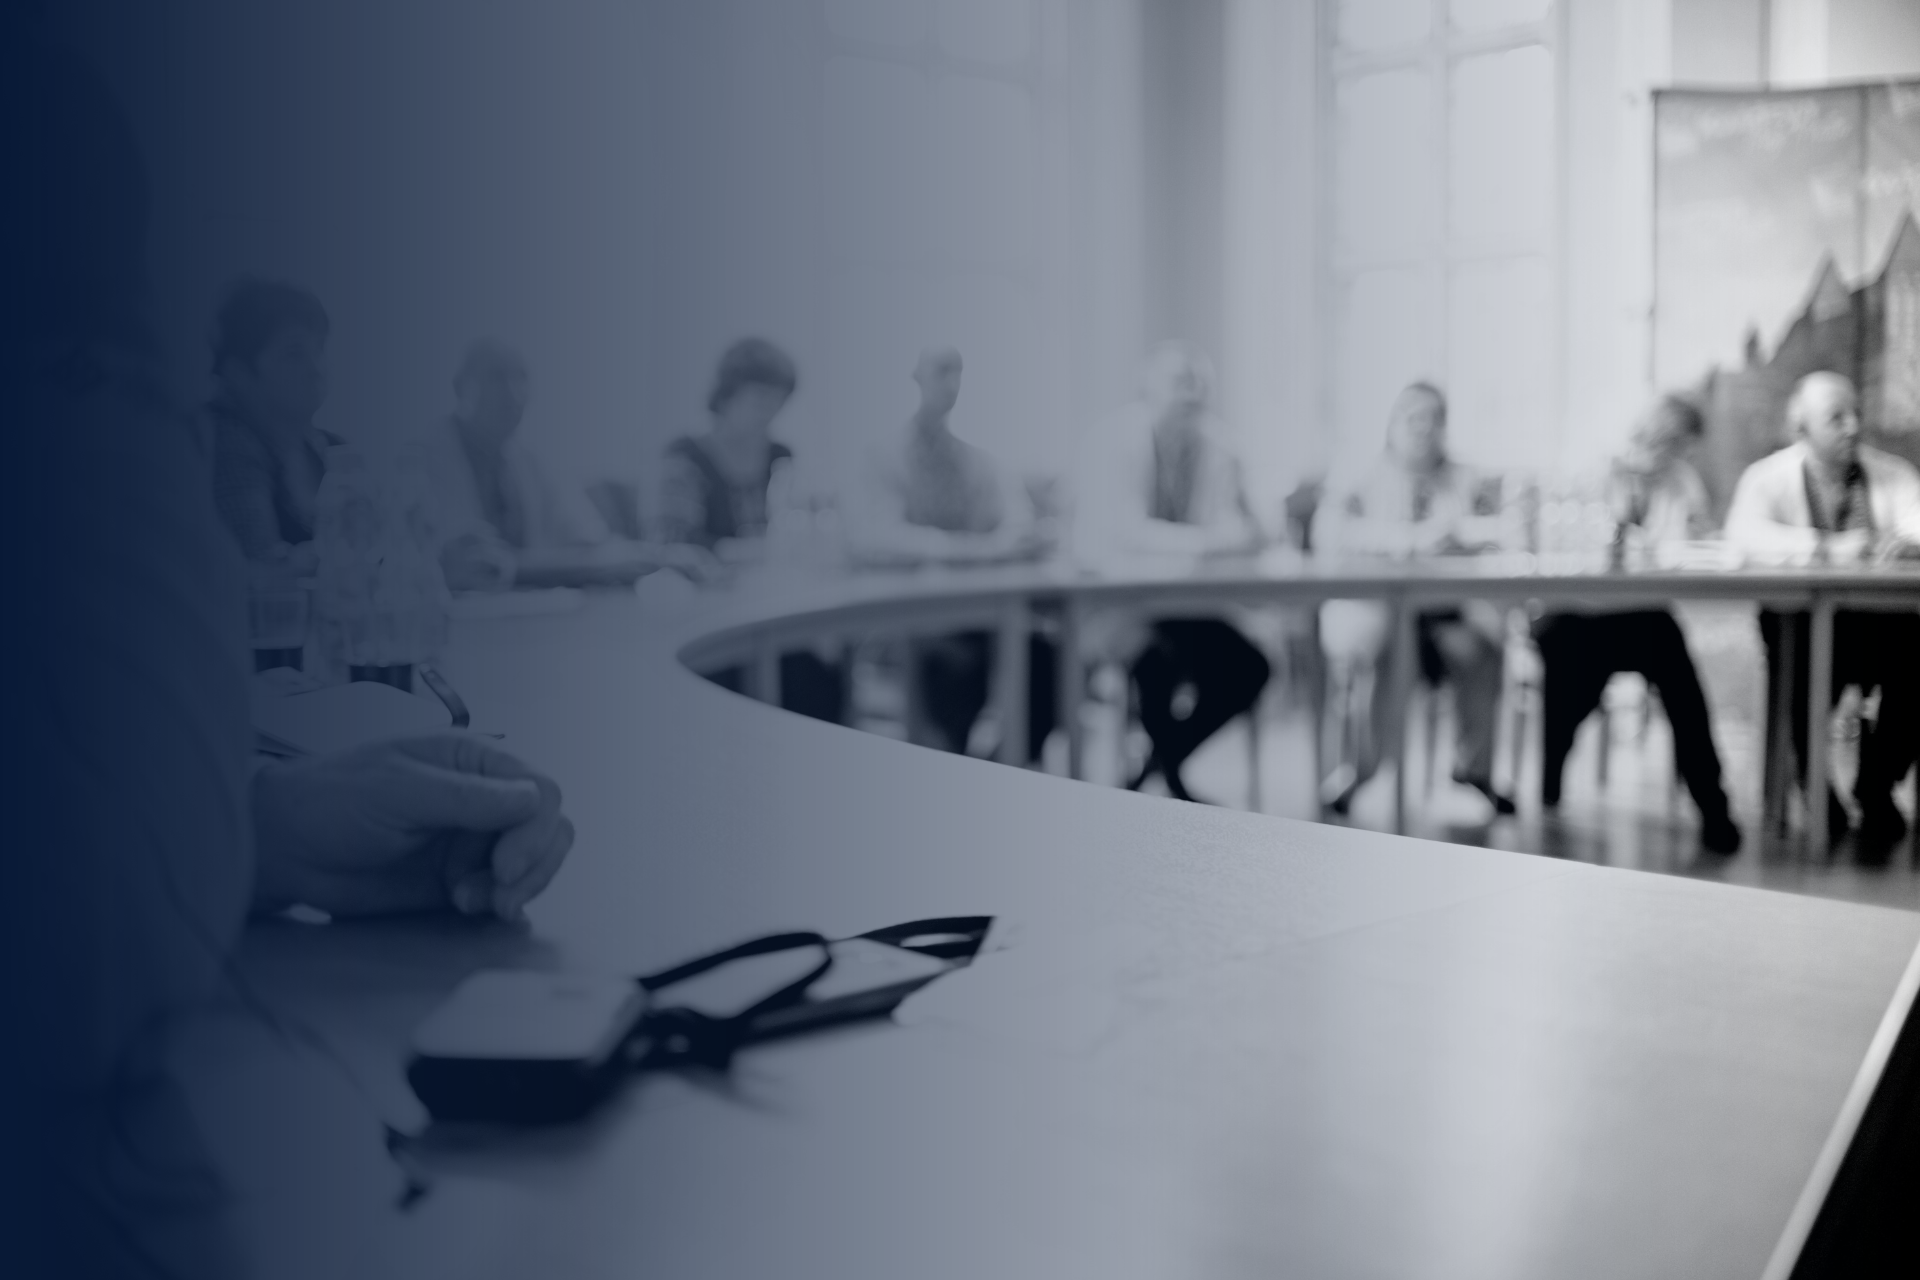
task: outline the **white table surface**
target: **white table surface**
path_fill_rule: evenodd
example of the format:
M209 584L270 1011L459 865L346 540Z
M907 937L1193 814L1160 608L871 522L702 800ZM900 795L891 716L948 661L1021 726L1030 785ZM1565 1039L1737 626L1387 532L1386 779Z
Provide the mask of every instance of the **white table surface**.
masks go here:
M573 614L460 622L447 668L485 728L562 780L580 836L570 864L533 911L530 931L411 921L251 930L237 965L254 997L322 1041L390 1116L404 1119L406 1032L462 975L480 965L563 965L638 973L773 928L855 931L924 915L999 912L1019 922L1019 941L993 963L1022 967L1023 1006L982 1024L880 1025L748 1051L731 1083L646 1079L590 1123L556 1133L480 1138L431 1156L435 1191L413 1215L394 1214L371 1111L298 1036L275 1038L236 1000L198 1023L182 1049L225 1083L200 1101L217 1146L234 1165L248 1239L272 1272L299 1275L801 1277L1203 1276L1752 1277L1763 1271L1833 1129L1920 937L1919 915L1187 806L944 755L783 714L703 684L672 659L690 621L662 622L633 601L597 597Z

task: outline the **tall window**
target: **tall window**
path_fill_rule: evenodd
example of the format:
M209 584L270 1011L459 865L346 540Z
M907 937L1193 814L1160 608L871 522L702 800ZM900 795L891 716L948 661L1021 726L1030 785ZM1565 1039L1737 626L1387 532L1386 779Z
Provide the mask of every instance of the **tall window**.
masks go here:
M957 426L1016 465L1030 460L1036 423L1053 405L1052 371L1063 364L1047 349L1048 257L1043 251L1047 222L1047 96L1039 5L1033 0L825 0L825 240L830 262L829 395L842 439L859 440L903 424L914 402L909 373L918 350L931 343L953 343L967 362Z
M1561 175L1558 56L1560 19L1554 0L1322 0L1325 237L1334 360L1328 390L1342 456L1352 458L1376 448L1393 395L1414 377L1438 378L1450 393L1453 448L1462 457L1504 466L1539 466L1551 459L1557 440L1561 347L1557 305Z

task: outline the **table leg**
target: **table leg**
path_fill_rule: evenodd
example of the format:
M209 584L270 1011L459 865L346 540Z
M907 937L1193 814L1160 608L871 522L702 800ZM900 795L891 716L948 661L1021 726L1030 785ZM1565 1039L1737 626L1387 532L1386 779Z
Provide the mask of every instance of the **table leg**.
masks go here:
M1806 768L1807 842L1809 851L1816 857L1825 857L1829 851L1830 834L1827 823L1827 796L1831 739L1831 694L1833 647L1834 606L1830 599L1815 595L1810 613L1809 672L1807 693L1808 705L1808 742Z
M1796 682L1797 666L1796 627L1789 615L1782 615L1775 651L1769 656L1772 668L1767 723L1768 743L1765 759L1769 767L1762 769L1763 828L1779 835L1787 834L1788 793L1797 773L1791 722L1791 699L1803 695Z
M996 670L998 715L1001 737L998 756L1003 763L1026 765L1028 728L1029 640L1031 629L1031 609L1028 601L1021 597L1009 603L1003 611L998 629Z
M907 741L915 745L925 746L934 745L936 740L928 719L925 692L919 677L921 652L919 640L910 634L898 638L899 653L904 675L904 727Z
M1069 596L1063 604L1057 656L1057 683L1056 692L1059 722L1067 734L1068 776L1079 781L1085 778L1085 733L1081 718L1086 678L1086 672L1081 649L1083 607L1076 596Z
M1308 683L1309 716L1313 733L1312 747L1313 781L1316 797L1328 777L1329 771L1326 756L1326 702L1328 698L1328 666L1321 640L1319 610L1315 606L1310 614L1309 639L1310 649Z
M1397 835L1407 832L1407 812L1408 776L1406 742L1407 714L1412 692L1417 654L1416 613L1410 602L1401 596L1393 601L1393 639L1390 657L1390 676L1386 693L1390 700L1390 713L1386 721L1392 728L1391 754L1395 771L1394 830ZM1376 687L1374 696L1379 697L1381 691Z
M778 644L770 640L763 640L757 646L754 653L751 694L758 700L769 705L780 706L782 699L780 664L781 651Z

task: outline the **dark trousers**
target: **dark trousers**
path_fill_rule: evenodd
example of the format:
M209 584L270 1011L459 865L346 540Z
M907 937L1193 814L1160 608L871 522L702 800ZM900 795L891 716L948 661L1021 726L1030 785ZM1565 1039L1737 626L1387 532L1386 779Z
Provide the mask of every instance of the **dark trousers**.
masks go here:
M1658 692L1672 729L1677 769L1704 818L1725 818L1728 809L1719 758L1712 738L1710 713L1683 634L1672 614L1664 609L1591 615L1550 613L1534 629L1544 663L1544 737L1542 797L1544 804L1558 803L1565 760L1581 722L1599 705L1606 684L1615 673L1639 672Z
M989 631L966 631L920 642L915 647L914 677L920 690L926 717L942 735L949 751L964 752L974 725L988 702L995 636ZM1058 720L1057 645L1038 632L1028 635L1027 762L1037 761Z
M827 662L812 652L804 650L782 653L779 662L782 709L827 722L843 725L847 719L849 684L845 662ZM736 693L744 689L745 667L734 666L710 674L708 678L715 683Z
M1863 733L1855 797L1864 805L1889 800L1891 790L1915 762L1920 732L1915 720L1920 707L1920 614L1837 610L1833 630L1832 694L1836 700L1849 684L1865 690L1880 689L1878 720L1871 733ZM1759 621L1768 652L1770 673L1778 673L1783 629L1791 628L1794 669L1789 696L1792 737L1802 779L1807 756L1808 726L1807 682L1809 678L1810 618L1806 613L1784 614L1762 609Z
M1155 623L1150 643L1133 664L1131 674L1138 695L1140 718L1162 768L1172 773L1214 733L1255 704L1270 677L1270 663L1234 626L1217 619L1174 619ZM1183 718L1174 715L1174 696L1181 685L1190 685L1197 695L1190 713Z

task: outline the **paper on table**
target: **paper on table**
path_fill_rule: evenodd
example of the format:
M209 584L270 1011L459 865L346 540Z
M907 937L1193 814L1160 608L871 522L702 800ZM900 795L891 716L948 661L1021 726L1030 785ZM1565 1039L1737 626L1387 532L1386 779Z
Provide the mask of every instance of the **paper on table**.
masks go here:
M450 616L458 620L471 620L564 614L578 610L584 604L584 595L578 588L556 587L554 588L466 594L455 596L449 607Z

